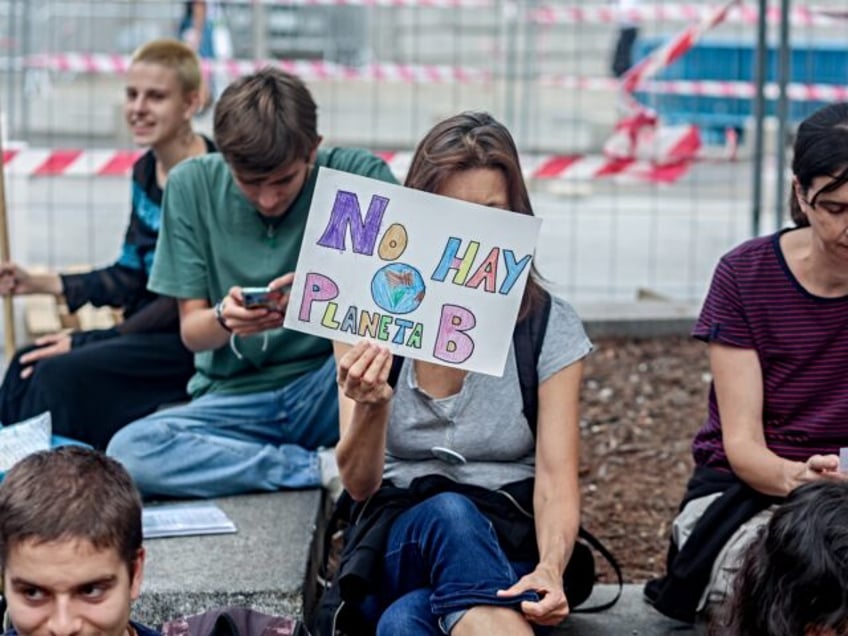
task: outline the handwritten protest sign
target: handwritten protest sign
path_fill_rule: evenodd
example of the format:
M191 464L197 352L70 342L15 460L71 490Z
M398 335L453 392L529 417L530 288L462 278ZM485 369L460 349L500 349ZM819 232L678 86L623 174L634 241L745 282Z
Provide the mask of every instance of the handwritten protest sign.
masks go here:
M537 218L460 201L322 167L319 172L285 321L285 327L351 344L366 338L381 342L396 354L494 375L502 375L541 223Z

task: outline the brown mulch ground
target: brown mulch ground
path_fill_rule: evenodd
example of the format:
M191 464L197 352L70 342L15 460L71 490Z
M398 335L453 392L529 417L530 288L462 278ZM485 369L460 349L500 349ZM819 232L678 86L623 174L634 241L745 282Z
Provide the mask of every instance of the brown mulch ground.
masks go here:
M600 339L595 341L596 349L586 360L582 397L581 431L582 435L581 464L582 523L607 545L620 562L627 582L641 582L663 573L670 526L692 468L690 443L706 414L709 377L707 346L686 336L645 340L619 339ZM611 574L598 563L602 581L613 581Z

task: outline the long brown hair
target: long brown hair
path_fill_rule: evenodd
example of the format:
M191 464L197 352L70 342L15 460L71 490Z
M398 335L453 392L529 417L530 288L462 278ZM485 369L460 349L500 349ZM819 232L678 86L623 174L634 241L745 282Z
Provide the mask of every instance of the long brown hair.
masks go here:
M418 144L410 165L404 185L411 188L433 193L439 193L444 183L452 174L471 169L496 169L501 171L506 179L509 209L517 213L534 216L529 196L523 176L515 143L508 129L488 113L468 111L448 118L435 125ZM520 308L519 319L533 310L542 299L545 292L540 283L540 276L534 264L531 269Z

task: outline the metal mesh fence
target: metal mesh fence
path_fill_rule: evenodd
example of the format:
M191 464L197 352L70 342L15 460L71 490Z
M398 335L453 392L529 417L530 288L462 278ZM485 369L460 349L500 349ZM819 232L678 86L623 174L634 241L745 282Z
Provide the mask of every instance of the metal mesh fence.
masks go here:
M723 3L639 2L625 15L608 2L560 2L489 0L245 0L218 3L231 40L231 59L210 66L210 74L219 84L268 62L301 73L319 103L319 127L327 145L359 145L383 152L400 174L417 140L439 119L465 109L488 110L509 125L521 150L536 213L544 219L537 265L555 291L578 303L632 300L643 290L687 302L700 300L718 255L750 235L751 84L756 4L742 3L677 62L637 89L636 98L657 111L662 127L697 126L701 146L677 162L658 136L627 158L610 156L608 145L625 105L610 66L621 29L638 28L633 50L637 60ZM123 70L133 49L151 38L176 35L186 3L157 0L0 0L0 89L13 258L50 267L108 262L116 256L129 210L128 178L105 169L116 153L132 149L121 115ZM848 73L844 43L848 28L842 0L793 7L793 57L790 118L795 122L820 103L841 99ZM766 208L785 197L774 191L774 133L766 146ZM200 131L212 132L208 113L197 122ZM770 7L769 23L776 34L776 7ZM762 230L775 229L772 215Z

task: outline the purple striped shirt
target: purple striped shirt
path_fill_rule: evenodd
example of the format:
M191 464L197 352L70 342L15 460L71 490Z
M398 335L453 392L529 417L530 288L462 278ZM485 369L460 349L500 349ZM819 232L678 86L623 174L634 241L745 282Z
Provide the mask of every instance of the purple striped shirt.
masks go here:
M733 249L720 260L692 335L698 339L757 350L763 375L763 423L767 447L781 457L802 461L817 453L838 453L840 446L848 446L848 296L837 298L816 297L805 290L791 272L780 248L780 234L750 240ZM693 455L697 465L730 470L723 444L719 412L713 385L709 395L709 417L693 441Z

